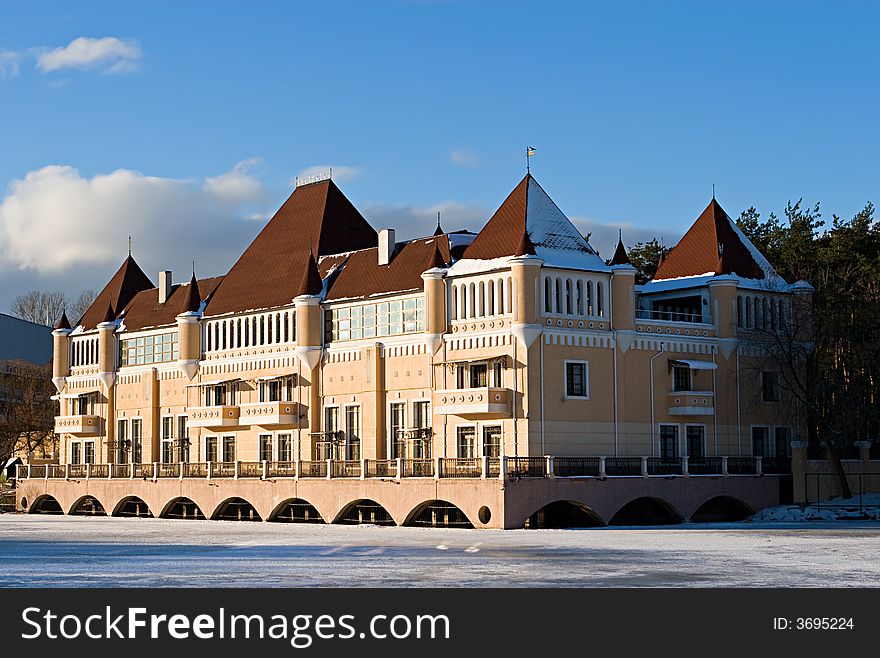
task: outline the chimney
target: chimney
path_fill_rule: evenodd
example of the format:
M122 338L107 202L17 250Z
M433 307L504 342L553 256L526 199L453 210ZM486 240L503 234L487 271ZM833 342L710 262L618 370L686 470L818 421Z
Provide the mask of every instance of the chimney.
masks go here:
M170 294L172 286L172 271L159 271L159 283L158 287L159 293L159 304L164 304L167 300Z
M395 246L395 230L390 228L388 228L379 230L378 253L378 265L387 265L390 263Z

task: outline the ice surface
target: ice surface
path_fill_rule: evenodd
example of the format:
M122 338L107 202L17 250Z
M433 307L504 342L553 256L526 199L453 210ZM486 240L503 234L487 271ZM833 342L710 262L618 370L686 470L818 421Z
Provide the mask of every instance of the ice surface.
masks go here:
M577 530L523 530L507 531L170 520L93 517L55 517L0 514L0 554L4 564L0 586L80 587L89 586L157 587L162 586L231 586L441 587L632 586L765 587L774 586L880 586L880 522L754 523L670 526L659 528L604 528Z

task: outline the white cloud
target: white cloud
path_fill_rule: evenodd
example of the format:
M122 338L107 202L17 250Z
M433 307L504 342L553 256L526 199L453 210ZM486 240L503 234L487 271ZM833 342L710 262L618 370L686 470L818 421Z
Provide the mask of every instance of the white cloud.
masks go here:
M307 178L315 176L326 176L332 172L332 179L336 182L347 182L359 176L362 172L361 168L356 166L334 165L314 165L301 170L290 182L291 187L295 187L297 178Z
M37 59L37 67L45 73L69 68L88 69L98 69L107 74L130 72L136 70L142 57L142 51L136 42L115 37L94 38L78 37L65 46L40 54Z
M261 158L251 158L239 162L229 171L219 176L206 178L203 187L206 193L213 195L230 203L252 203L259 200L263 200L263 185L255 173L255 169L264 163Z
M480 163L478 157L470 149L462 148L452 150L450 157L452 164L461 167L477 167Z
M247 173L250 161L244 161L225 174L202 182L151 176L125 169L88 178L71 166L51 165L35 170L12 182L0 204L0 271L26 270L39 277L56 277L61 274L87 278L96 271L107 275L124 258L128 235L133 235L135 257L147 272L177 265L178 270L188 271L191 260L196 258L201 275L223 273L254 236L257 226L243 218L256 208L262 208L266 192L259 182Z
M12 51L0 51L0 80L9 79L18 75L20 68L21 53Z
M465 204L453 201L445 201L429 206L416 206L385 204L365 204L363 210L364 217L376 228L395 228L397 240L410 239L432 235L436 227L438 210L441 215L441 224L444 231L448 232L465 229L475 232L482 228L491 214L485 207L475 204Z

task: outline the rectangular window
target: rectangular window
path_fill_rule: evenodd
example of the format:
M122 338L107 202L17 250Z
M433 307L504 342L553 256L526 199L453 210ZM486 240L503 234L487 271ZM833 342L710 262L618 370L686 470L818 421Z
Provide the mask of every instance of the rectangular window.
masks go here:
M424 331L424 296L408 299L332 309L325 316L325 334L328 341L359 339L419 332Z
M791 442L792 432L790 427L776 427L774 431L775 445L775 458L780 459L786 459L791 457Z
M464 427L458 427L456 431L457 441L457 456L460 458L472 458L476 456L476 431L474 426L466 426Z
M189 443L188 420L187 415L181 415L177 417L177 436L179 461L185 463L189 462Z
M503 365L500 361L493 363L493 385L498 388L504 388L503 379Z
M500 425L483 426L483 456L493 458L498 458L501 454L501 441L502 431Z
M143 419L131 419L131 463L142 463L143 423Z
M325 407L324 412L324 433L321 450L322 450L320 458L325 459L329 458L336 459L341 459L344 445L344 437L340 436L340 414L339 407Z
M82 459L81 452L81 448L82 444L79 442L71 442L70 447L71 448L70 455L70 464L80 464Z
M279 434L278 437L277 455L278 461L285 462L292 461L292 438L290 434Z
M565 385L566 397L583 398L588 398L587 362L566 362L565 367L565 374L566 380Z
M463 364L458 364L455 366L456 382L456 387L458 390L467 388L466 381L466 366Z
M426 401L417 401L413 403L413 426L419 428L430 428L432 424L430 409L430 402Z
M78 407L77 411L78 415L94 415L97 401L97 394L88 394L79 396L76 401Z
M704 458L705 454L705 428L702 426L686 426L687 454L688 458L692 460L699 460Z
M684 392L693 390L692 389L691 369L687 367L677 366L673 366L673 392Z
M779 379L779 371L762 371L762 400L765 402L780 402Z
M769 441L769 428L765 427L752 427L752 456L768 457Z
M206 437L205 450L205 457L207 462L212 462L216 463L218 460L218 440L216 436Z
M351 460L360 460L360 405L351 405L346 407L345 412L345 458Z
M470 388L479 388L488 386L487 371L487 366L484 362L479 364L470 364Z
M115 442L116 448L116 464L123 464L128 462L128 450L129 446L128 439L128 421L123 419L117 422L117 434Z
M272 436L268 434L259 435L259 461L272 461Z
M178 331L120 340L120 366L137 365L174 361L178 359Z
M83 464L95 464L95 445L93 441L87 441L83 443Z
M170 416L161 418L161 463L174 463L173 434L174 419Z
M282 379L276 379L272 380L259 382L259 402L278 402L282 401L282 393L284 389L284 383Z
M402 402L399 402L390 404L389 423L390 434L389 438L390 444L390 459L405 458L405 440L402 434L402 430L405 429L406 403Z
M661 459L674 459L678 458L679 450L679 429L677 425L660 425L660 455Z
M232 462L236 461L236 440L234 435L228 435L223 437L223 462Z

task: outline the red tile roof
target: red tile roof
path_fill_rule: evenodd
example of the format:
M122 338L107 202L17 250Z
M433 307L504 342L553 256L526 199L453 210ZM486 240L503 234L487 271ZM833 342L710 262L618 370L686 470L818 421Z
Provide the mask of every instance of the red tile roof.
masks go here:
M311 295L317 295L321 293L323 288L322 279L315 261L313 254L309 251L308 259L300 286L296 296Z
M130 255L129 255L108 283L97 296L77 324L83 325L85 330L94 329L100 322L104 322L109 310L111 319L141 291L153 288L153 284Z
M765 279L765 272L755 259L750 249L741 239L730 218L714 198L678 243L661 262L653 280L660 280L708 274L731 274L750 279Z
M388 265L378 265L378 248L365 249L350 254L341 270L330 284L326 299L330 301L353 298L365 298L374 295L423 289L422 273L427 270L440 264L445 265L451 263L449 236L445 235L417 239L406 243L398 243L394 256ZM435 260L435 251L439 253L439 260Z
M517 253L523 242L523 236L528 237L526 227L527 196L530 177L528 173L508 196L479 233L476 238L465 251L464 258L488 260L505 256L522 255Z
M54 329L70 329L71 327L70 323L66 315L66 312L63 311L62 315L57 322L54 327Z
M209 299L223 278L220 276L203 279L197 282L193 277L188 285L173 285L168 298L164 304L158 304L158 287L138 293L124 309L123 323L127 331L135 331L147 328L171 325L176 324L176 316L182 313L199 309L202 299Z
M376 232L330 179L297 187L230 270L206 308L206 315L217 315L254 309L288 305L296 295L303 277L310 253L319 258L325 255L343 253L376 246L378 240Z

